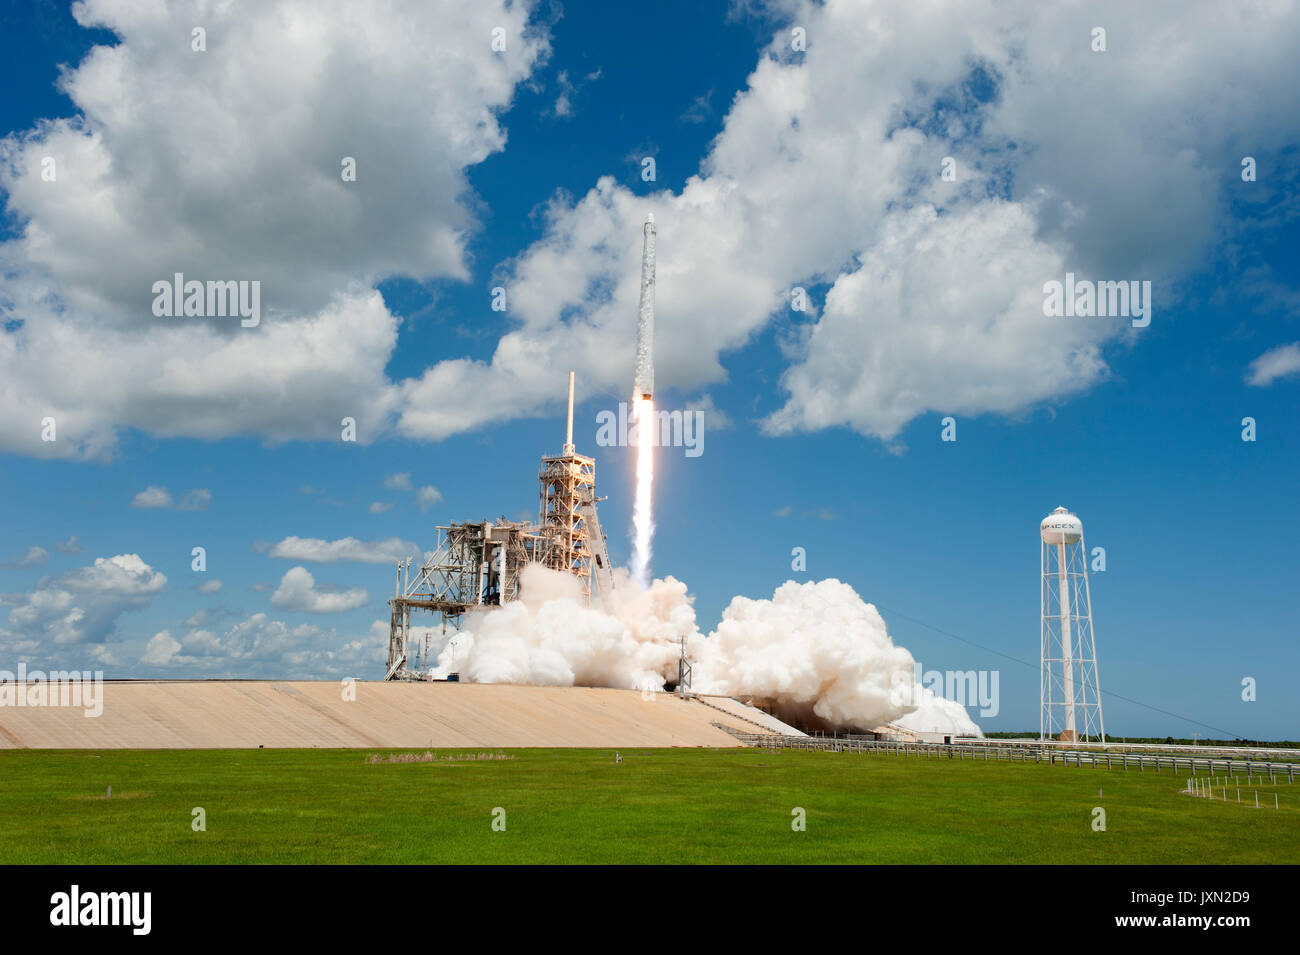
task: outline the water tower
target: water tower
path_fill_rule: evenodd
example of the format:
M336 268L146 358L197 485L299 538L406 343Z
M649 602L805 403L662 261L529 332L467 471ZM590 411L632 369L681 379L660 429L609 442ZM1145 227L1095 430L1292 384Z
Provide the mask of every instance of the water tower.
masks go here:
M1040 739L1105 742L1089 587L1087 555L1080 518L1059 506L1040 523L1041 551L1041 590Z

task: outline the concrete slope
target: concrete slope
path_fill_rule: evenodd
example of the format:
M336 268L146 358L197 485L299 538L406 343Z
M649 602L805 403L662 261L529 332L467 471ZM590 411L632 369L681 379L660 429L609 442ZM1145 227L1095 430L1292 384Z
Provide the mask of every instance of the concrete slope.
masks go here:
M356 683L354 701L346 701L337 682L221 681L128 681L104 683L103 714L89 719L80 708L0 706L0 748L207 748L414 747L733 747L739 742L712 723L724 723L741 732L755 732L753 724L714 707L672 696L611 689L443 683Z

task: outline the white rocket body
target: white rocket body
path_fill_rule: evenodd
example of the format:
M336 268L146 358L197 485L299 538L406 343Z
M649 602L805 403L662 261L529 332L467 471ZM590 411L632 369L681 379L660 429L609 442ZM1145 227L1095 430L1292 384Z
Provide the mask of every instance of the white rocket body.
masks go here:
M648 214L643 229L643 252L636 351L634 390L633 396L637 399L651 399L654 387L653 356L655 286L655 249L656 233L653 214Z

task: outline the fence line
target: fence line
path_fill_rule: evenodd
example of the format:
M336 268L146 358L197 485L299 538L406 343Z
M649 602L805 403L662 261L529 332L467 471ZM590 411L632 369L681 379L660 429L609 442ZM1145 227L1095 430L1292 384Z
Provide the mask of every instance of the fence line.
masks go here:
M1298 763L1177 755L1170 755L1096 752L1039 747L1023 743L1014 745L989 743L975 745L960 743L952 744L877 740L860 737L797 737L774 734L753 734L733 733L740 740L750 747L913 756L920 758L942 758L1059 764L1063 766L1116 769L1141 772L1163 772L1233 776L1242 775L1251 781L1256 775L1275 783L1281 776L1293 785Z
M1181 793L1185 795L1217 801L1230 802L1228 784L1231 777L1202 777L1198 778L1189 776ZM1254 796L1254 809L1267 808L1266 804L1261 807L1258 789L1249 792ZM1242 801L1242 790L1238 781L1235 785L1235 802L1239 805ZM1281 810L1281 798L1278 790L1274 788L1274 810Z

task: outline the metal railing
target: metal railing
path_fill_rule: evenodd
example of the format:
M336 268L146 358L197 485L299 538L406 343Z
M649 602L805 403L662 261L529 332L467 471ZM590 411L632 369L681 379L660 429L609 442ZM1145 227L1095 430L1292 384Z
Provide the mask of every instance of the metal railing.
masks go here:
M962 760L1048 763L1052 765L1144 771L1215 775L1239 775L1269 777L1272 781L1284 776L1292 784L1300 765L1294 762L1121 752L1117 753L1077 750L1063 750L1050 746L1038 747L1027 744L895 742L854 737L793 737L774 734L735 734L747 746L770 749L784 749L914 756L920 758L945 758Z

